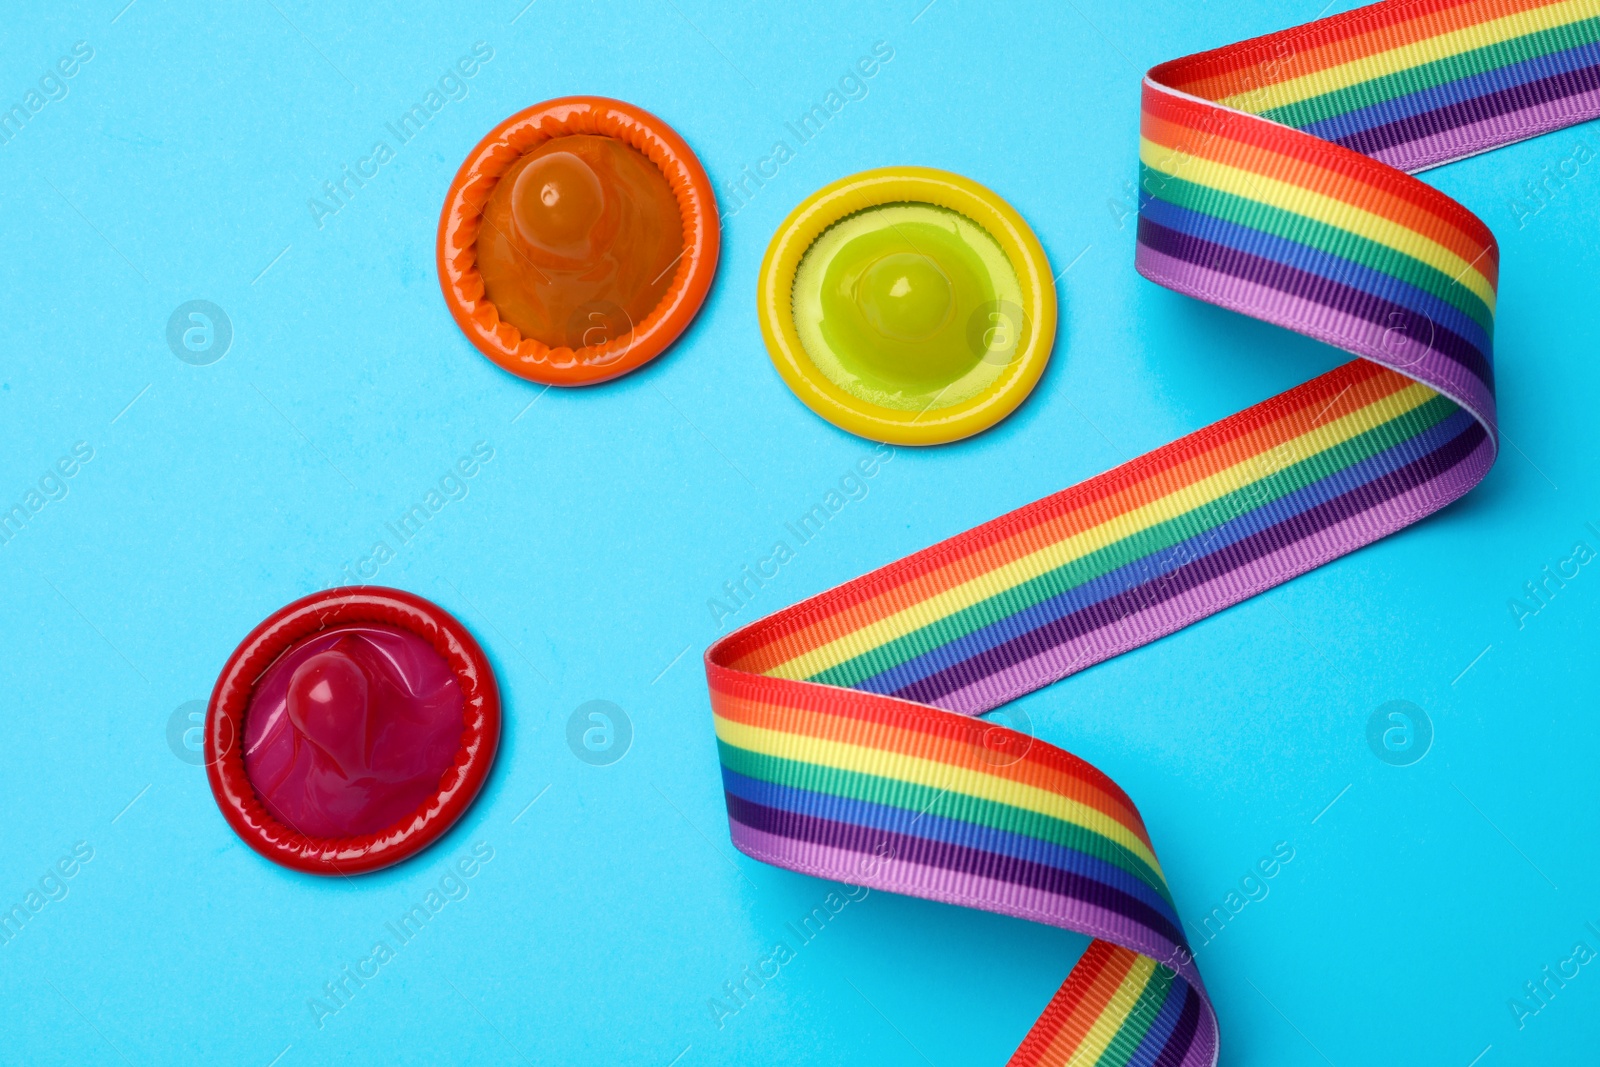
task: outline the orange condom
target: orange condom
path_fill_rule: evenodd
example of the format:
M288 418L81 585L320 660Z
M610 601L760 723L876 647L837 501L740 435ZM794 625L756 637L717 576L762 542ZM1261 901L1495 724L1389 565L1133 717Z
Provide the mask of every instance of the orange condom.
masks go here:
M437 260L442 291L455 321L478 349L503 368L528 380L564 386L591 384L623 375L659 355L683 332L706 298L720 249L718 215L710 182L694 153L670 127L651 114L623 102L597 97L567 97L535 105L502 122L469 153L448 190L439 225Z

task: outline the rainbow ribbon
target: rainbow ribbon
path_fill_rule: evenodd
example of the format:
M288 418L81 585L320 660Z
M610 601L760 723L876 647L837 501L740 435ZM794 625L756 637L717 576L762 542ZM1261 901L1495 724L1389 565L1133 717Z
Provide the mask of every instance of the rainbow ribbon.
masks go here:
M1498 254L1491 232L1465 208L1406 174L1600 115L1600 0L1395 0L1153 68L1143 84L1138 270L1156 283L1329 342L1361 359L1092 479L743 628L710 647L706 664L734 845L753 858L812 875L1038 920L1095 938L1013 1057L1012 1064L1141 1067L1216 1064L1218 1026L1147 832L1130 798L1080 758L976 716L1079 670L1160 637L1410 524L1468 492L1487 472L1497 452L1491 346Z

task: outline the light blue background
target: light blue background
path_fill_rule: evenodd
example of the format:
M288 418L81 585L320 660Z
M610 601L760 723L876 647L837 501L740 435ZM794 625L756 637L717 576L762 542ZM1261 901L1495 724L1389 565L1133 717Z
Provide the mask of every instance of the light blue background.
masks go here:
M820 184L865 167L916 162L982 180L1022 211L1063 275L1057 354L1034 396L1009 421L973 441L898 455L735 619L763 615L1164 443L1340 363L1331 349L1157 288L1134 274L1132 208L1139 75L1152 63L1312 19L1316 6L880 1L744 6L699 0L503 0L444 15L434 5L255 0L230 5L110 0L0 18L0 104L12 105L79 39L96 54L0 154L0 505L10 506L77 440L95 456L1 553L0 906L20 902L48 866L82 840L95 855L0 953L0 1060L8 1064L820 1064L999 1064L1013 1050L1086 943L1082 936L879 892L848 908L719 1031L706 1004L836 886L748 861L730 849L699 655L719 632L706 605L870 448L803 409L766 361L752 301L758 259L783 214ZM1549 135L1427 176L1482 216L1503 242L1497 363L1508 448L1481 488L1442 515L1176 635L1034 695L1022 704L1038 733L1106 770L1140 804L1184 915L1197 922L1280 840L1296 857L1200 954L1231 1065L1542 1063L1591 1054L1600 1035L1600 965L1589 965L1519 1030L1507 1002L1600 924L1596 700L1600 567L1591 563L1520 630L1506 602L1581 539L1600 549L1595 295L1600 276L1600 159L1520 228L1509 201L1600 131L1588 126ZM508 724L491 781L456 830L403 867L343 882L294 875L251 853L223 824L200 768L175 757L165 735L175 708L206 696L222 661L253 624L284 603L340 579L475 441L495 458L375 579L435 599L475 630L498 670ZM491 126L528 103L580 91L632 100L675 125L722 188L880 40L895 58L724 227L724 254L710 299L685 339L642 371L600 388L542 393L479 357L446 315L432 262L438 207L460 159ZM478 40L495 50L469 87L319 229L306 205ZM468 889L319 1029L308 1004L479 841L495 850ZM634 723L633 749L611 767L582 763L565 743L567 716L591 698L617 702ZM1367 719L1392 699L1415 701L1433 720L1433 751L1412 767L1386 766L1367 748ZM200 297L227 309L232 350L210 367L179 362L163 336L172 309Z

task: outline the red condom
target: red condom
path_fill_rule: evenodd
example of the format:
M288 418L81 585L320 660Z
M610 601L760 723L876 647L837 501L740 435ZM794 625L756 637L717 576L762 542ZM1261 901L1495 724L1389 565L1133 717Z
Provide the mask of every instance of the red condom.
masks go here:
M493 674L481 650L460 623L437 606L408 593L374 587L349 587L312 595L285 607L258 626L228 660L212 697L206 729L207 762L214 794L227 820L246 842L267 857L292 868L322 874L347 874L386 866L415 853L442 834L472 801L487 774L499 732L499 705Z

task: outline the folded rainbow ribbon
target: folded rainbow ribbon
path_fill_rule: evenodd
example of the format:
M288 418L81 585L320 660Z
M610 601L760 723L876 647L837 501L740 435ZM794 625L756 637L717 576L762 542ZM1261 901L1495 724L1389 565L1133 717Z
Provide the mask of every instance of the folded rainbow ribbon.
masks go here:
M1497 452L1491 345L1498 251L1490 231L1466 209L1407 174L1600 115L1600 0L1394 0L1153 68L1143 83L1138 271L1162 285L1320 339L1362 358L1115 469L734 632L708 649L706 664L734 845L750 856L795 871L1059 925L1095 938L1013 1057L1012 1064L1145 1067L1216 1064L1219 1029L1144 825L1130 798L1095 768L1057 748L977 717L1015 697L1162 636L1397 530L1459 498L1484 477Z

